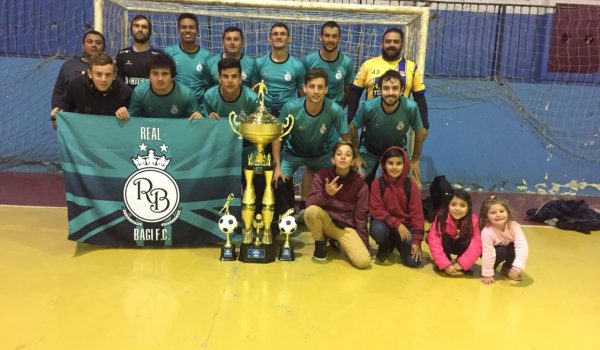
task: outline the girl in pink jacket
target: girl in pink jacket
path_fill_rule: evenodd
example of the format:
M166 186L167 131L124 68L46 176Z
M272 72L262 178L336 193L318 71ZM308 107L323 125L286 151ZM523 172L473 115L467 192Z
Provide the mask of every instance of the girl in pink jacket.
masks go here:
M507 202L494 196L492 196L485 200L481 207L480 216L480 224L482 239L482 274L481 281L485 284L489 284L494 283L494 276L495 270L503 261L502 273L512 280L521 280L521 274L525 267L528 256L528 245L524 234L519 224L514 219L512 215L511 210Z
M482 245L479 224L479 220L476 214L472 213L472 201L469 193L461 189L455 189L453 194L447 204L440 208L431 227L427 237L427 242L430 248L431 255L435 263L440 270L444 270L449 275L454 276L461 275L466 272L470 271L472 266L480 256L482 251ZM456 261L452 263L452 255L456 255Z

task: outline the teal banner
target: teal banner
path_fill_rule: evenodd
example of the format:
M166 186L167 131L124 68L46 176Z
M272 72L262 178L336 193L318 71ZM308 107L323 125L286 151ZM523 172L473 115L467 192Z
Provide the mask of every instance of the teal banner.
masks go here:
M230 129L227 120L201 119L190 122L186 119L131 118L126 121L120 121L114 117L89 115L61 112L58 116L58 136L65 182L69 225L69 240L93 244L112 246L194 246L223 241L225 237L218 229L219 212L231 192L237 197L232 204L232 214L239 213L241 184L242 143Z

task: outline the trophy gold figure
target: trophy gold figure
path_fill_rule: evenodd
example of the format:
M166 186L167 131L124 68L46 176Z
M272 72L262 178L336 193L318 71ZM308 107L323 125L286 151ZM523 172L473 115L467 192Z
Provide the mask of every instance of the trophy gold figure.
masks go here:
M238 225L237 220L234 216L229 213L229 206L231 202L234 198L234 194L232 192L228 197L226 202L222 209L218 212L220 213L224 212L224 215L220 219L218 225L220 230L226 235L226 239L225 243L221 248L220 261L233 261L237 260L237 256L235 246L235 244L231 244L230 235L234 232Z
M257 90L259 108L253 113L240 119L234 111L229 114L229 125L235 134L253 143L256 147L256 151L250 154L244 169L246 184L242 197L242 218L243 224L242 233L243 239L240 249L239 260L245 262L267 263L275 260L275 249L273 243L273 235L271 231L271 225L274 216L275 198L272 185L273 171L271 160L271 155L265 155L264 148L276 139L280 140L292 130L295 118L290 114L285 119L285 124L281 124L276 118L268 112L264 104L264 98L267 91L266 85L262 81L252 88ZM255 216L255 208L256 194L252 184L256 168L263 168L265 177L265 189L262 201L263 207L261 213Z

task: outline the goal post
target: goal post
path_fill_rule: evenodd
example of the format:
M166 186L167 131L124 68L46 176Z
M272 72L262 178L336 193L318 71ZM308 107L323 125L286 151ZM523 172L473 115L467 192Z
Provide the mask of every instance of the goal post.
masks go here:
M354 59L355 66L359 66L365 59L378 55L382 34L386 27L395 26L401 27L405 32L404 55L415 62L424 72L429 21L429 7L367 5L312 2L279 1L175 0L154 1L150 0L94 0L94 27L106 35L111 53L129 45L129 19L139 13L149 15L153 23L153 45L160 47L177 43L177 29L176 16L183 12L190 12L198 15L200 24L199 41L207 41L209 49L216 53L220 47L220 37L224 24L241 26L246 38L246 52L254 57L266 53L258 49L265 46L255 42L259 40L266 44L269 25L279 20L291 25L291 32L295 42L298 31L311 37L302 36L300 46L292 44L291 54L300 57L319 48L318 30L323 22L335 19L343 28L341 49ZM352 40L343 44L350 35Z

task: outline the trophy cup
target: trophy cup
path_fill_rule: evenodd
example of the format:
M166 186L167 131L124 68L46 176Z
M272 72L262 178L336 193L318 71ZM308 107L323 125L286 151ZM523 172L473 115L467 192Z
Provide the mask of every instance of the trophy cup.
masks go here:
M235 216L229 214L229 206L230 202L234 199L233 193L228 196L226 203L219 213L225 211L225 215L221 217L218 223L219 228L226 236L226 241L223 247L221 247L220 261L233 261L237 260L237 256L236 252L235 245L231 243L230 238L230 234L233 233L238 224Z
M243 262L262 263L268 263L275 261L275 250L271 228L274 213L275 199L272 185L273 169L271 162L271 155L265 155L264 147L276 139L280 139L291 132L294 122L294 116L288 115L285 119L285 125L281 124L277 119L267 111L263 101L267 90L263 80L252 88L257 90L259 106L255 112L238 120L238 115L234 112L229 113L229 124L233 132L239 136L253 143L257 149L249 155L244 170L244 176L246 180L246 187L243 192L242 201L243 240L240 249L240 255L239 260ZM262 201L263 207L260 216L255 215L255 204L256 196L252 181L257 167L264 170L266 186ZM261 222L256 226L257 220Z
M293 248L290 243L289 240L290 235L297 231L297 224L295 219L292 215L294 211L293 207L287 211L282 215L280 217L278 224L281 233L287 235L284 243L280 249L279 256L279 261L295 261L295 254Z

